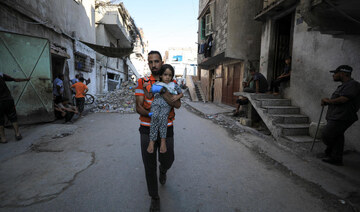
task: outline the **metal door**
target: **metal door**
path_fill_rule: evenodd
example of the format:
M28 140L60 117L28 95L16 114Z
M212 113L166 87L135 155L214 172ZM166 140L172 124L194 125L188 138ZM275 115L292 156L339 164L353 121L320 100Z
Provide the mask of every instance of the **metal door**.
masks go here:
M42 122L46 122L54 120L54 114L52 90L52 78L49 41L45 39L5 32L0 32L0 56L1 72L2 72L15 78L24 78L31 77L31 80L27 82L7 82L7 85L14 99L20 124L25 124Z

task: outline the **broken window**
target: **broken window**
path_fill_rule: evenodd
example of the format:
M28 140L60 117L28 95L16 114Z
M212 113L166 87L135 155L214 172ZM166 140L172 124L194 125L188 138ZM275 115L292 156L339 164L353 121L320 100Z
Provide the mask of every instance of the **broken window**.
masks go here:
M120 77L120 75L115 74L111 73L107 73L108 77L108 80L119 81Z
M86 55L79 52L75 52L74 55L75 61L74 67L75 65L75 70L80 71L87 72L91 72L95 64L95 60Z

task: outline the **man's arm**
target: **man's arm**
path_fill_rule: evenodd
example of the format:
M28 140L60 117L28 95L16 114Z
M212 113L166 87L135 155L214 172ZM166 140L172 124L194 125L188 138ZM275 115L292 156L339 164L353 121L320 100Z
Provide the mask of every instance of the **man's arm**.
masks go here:
M147 110L143 107L144 99L145 99L144 96L137 95L136 98L136 112L141 115L149 117L149 112L151 112Z
M30 76L29 78L15 78L14 81L16 82L29 81L30 80Z
M162 96L165 100L170 106L175 108L178 109L181 107L181 102L179 98L177 101L173 102L172 99L173 95L171 94L166 90L166 92L162 94Z
M255 92L258 93L259 93L259 80L256 80L255 83L255 89L256 87Z
M344 96L340 96L340 97L334 99L324 98L321 100L321 104L322 106L326 105L335 104L341 104L345 103L350 100L350 99Z

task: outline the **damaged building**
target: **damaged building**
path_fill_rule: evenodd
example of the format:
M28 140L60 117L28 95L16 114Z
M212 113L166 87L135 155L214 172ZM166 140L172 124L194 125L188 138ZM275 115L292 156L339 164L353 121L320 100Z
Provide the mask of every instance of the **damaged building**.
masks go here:
M129 56L132 52L134 42L139 32L133 20L122 4L112 5L112 3L92 0L51 1L33 1L5 0L0 2L0 56L3 72L17 78L31 77L30 82L19 84L9 82L8 85L14 98L19 118L21 123L28 123L45 122L54 120L53 107L53 81L58 74L64 74L64 80L65 96L71 98L70 81L76 74L80 74L86 79L90 79L89 93L96 94L106 92L120 86L121 82L138 77L135 67L131 63Z

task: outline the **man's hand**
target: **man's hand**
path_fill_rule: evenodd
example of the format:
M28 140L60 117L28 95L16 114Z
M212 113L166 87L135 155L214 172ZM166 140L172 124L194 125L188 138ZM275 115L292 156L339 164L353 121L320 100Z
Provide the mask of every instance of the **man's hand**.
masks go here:
M165 100L171 107L176 107L174 108L179 109L181 107L181 103L179 99L174 102L172 102L172 99L173 95L171 94L166 90L167 91L163 94L162 95L162 96Z
M331 102L332 101L328 98L324 98L322 99L321 100L321 106L329 105Z

